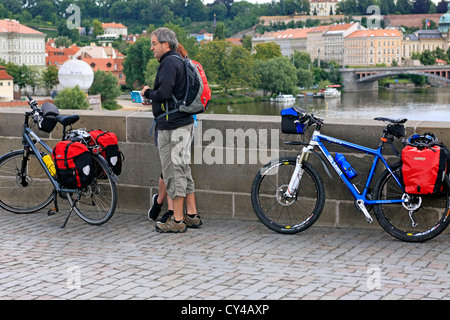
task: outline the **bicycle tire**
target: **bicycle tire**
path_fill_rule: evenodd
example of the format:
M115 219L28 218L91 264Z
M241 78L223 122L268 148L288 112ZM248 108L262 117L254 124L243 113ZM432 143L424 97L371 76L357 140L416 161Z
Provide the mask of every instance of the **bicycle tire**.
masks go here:
M48 205L54 198L54 188L45 171L39 162L35 153L31 149L26 168L26 185L21 185L21 173L23 150L16 150L4 155L0 159L0 207L10 212L18 214L29 214L40 210Z
M113 179L107 164L106 161L102 161L99 156L92 156L93 167L96 172L96 175L90 185L76 193L72 193L66 195L70 205L81 219L92 225L100 225L105 223L111 219L115 211L117 200L116 184Z
M409 210L401 203L391 204L382 204L374 205L374 210L376 218L383 229L392 236L400 240L407 242L423 242L432 239L441 233L448 225L450 221L450 211L449 207L450 203L450 183L446 177L442 192L436 194L428 195L413 196L413 200L418 206L417 210L413 210L413 216L414 222L418 224L414 226L409 214ZM386 169L377 181L374 190L374 199L400 199L405 195L402 190L398 185L390 172ZM399 162L390 167L395 175L399 175L401 163Z
M325 201L325 191L322 178L313 166L307 162L303 162L304 173L298 189L298 194L287 202L282 196L288 185L294 171L297 159L294 157L282 157L265 165L258 173L255 178L252 187L251 196L253 208L260 221L268 228L279 233L286 234L294 234L305 230L314 224L319 217L323 209Z

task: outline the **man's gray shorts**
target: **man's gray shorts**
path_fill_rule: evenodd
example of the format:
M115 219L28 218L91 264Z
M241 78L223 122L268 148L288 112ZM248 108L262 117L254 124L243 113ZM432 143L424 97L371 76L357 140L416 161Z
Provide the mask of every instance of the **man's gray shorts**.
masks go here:
M194 193L194 182L191 175L190 163L191 155L191 147L193 124L192 124L172 130L158 130L158 146L161 162L163 179L166 185L167 192L170 198L175 199L175 197L184 197L188 194Z

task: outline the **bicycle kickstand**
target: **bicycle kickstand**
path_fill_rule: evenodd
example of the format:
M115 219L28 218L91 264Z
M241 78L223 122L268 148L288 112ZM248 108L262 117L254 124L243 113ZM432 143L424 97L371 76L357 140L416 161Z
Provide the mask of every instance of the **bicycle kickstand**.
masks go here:
M67 216L62 226L61 227L61 228L65 228L66 225L73 210L73 209L75 206L78 200L78 196L77 196L74 201L72 207L71 207Z

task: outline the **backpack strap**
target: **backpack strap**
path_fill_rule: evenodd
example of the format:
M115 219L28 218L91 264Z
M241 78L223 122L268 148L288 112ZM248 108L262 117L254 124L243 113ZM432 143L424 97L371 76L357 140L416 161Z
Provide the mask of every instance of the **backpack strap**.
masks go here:
M189 62L187 58L185 59L181 57L178 55L171 55L167 57L175 57L183 61L184 65L185 65L186 77L186 86L185 95L183 100L182 103L172 94L172 99L174 100L175 104L175 108L169 111L167 105L167 109L165 113L160 115L155 119L156 121L160 119L165 116L166 118L170 114L172 114L179 111L179 106L183 104L186 104L187 99L189 90L189 78L188 74Z

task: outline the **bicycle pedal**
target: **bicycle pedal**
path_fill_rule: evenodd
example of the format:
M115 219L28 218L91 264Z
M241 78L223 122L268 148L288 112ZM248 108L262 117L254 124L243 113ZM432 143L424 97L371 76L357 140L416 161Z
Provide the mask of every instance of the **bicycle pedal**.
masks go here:
M55 212L58 212L58 209L56 208L52 208L54 209L49 209L47 213L48 216L51 216L57 213Z

